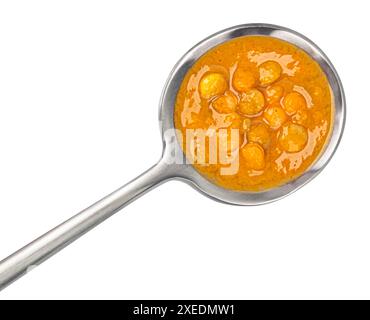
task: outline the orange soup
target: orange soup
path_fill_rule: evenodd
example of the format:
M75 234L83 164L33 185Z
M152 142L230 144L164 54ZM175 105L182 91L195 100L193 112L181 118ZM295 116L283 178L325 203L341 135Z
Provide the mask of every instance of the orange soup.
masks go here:
M281 185L297 177L306 171L320 155L331 131L334 106L330 86L324 73L318 64L304 51L287 42L269 36L247 36L234 39L213 48L197 60L187 73L182 83L177 96L174 116L175 126L179 131L184 152L198 172L214 183L228 189L244 191L261 191ZM236 170L222 170L237 162ZM221 149L230 162L222 161ZM204 147L200 147L199 141L205 141Z

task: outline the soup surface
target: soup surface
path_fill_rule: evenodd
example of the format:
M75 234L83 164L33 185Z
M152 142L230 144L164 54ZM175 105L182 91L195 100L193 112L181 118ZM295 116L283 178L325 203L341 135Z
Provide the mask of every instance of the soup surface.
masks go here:
M174 120L182 146L187 158L201 174L214 183L225 188L235 190L259 191L279 186L301 175L319 156L331 131L334 106L330 86L324 73L316 62L302 50L291 44L273 37L261 36L247 36L234 39L213 48L197 60L185 76L178 93L175 108Z

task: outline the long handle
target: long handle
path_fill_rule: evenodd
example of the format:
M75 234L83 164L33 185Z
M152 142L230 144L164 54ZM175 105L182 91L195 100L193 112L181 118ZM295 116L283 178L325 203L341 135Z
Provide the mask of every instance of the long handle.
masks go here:
M131 202L143 194L167 179L171 178L171 171L163 159L161 161L138 177L125 185L56 227L14 253L0 262L0 291L8 285L26 273L34 267L38 265L81 236L93 228Z

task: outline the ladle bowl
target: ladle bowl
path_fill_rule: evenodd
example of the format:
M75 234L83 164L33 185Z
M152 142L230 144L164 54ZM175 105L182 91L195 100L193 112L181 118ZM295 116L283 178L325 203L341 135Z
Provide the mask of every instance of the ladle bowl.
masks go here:
M159 118L163 143L163 152L160 161L155 165L138 177L56 227L0 262L0 290L63 248L146 192L166 181L173 179L182 180L212 199L235 205L256 205L268 203L282 198L297 190L315 177L328 163L338 146L343 132L345 120L345 100L343 88L338 75L330 61L318 46L302 35L292 30L278 26L266 24L246 24L229 28L212 35L197 44L182 57L172 70L166 83L160 101L160 111ZM176 137L174 125L174 110L177 93L184 77L195 61L212 48L224 42L239 37L252 35L271 36L291 43L305 51L320 65L328 80L333 94L335 107L332 132L325 147L320 156L306 172L297 178L281 186L261 192L247 192L228 190L212 183L196 171L191 163L187 162Z

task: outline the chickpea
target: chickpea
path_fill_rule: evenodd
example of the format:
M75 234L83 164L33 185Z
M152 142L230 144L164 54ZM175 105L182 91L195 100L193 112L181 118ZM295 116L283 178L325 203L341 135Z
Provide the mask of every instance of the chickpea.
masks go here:
M282 97L284 93L284 88L278 85L272 85L274 86L269 86L266 90L267 101L270 103L274 103L279 102Z
M225 78L222 74L218 73L208 73L200 80L199 89L201 97L205 99L209 99L213 97L214 96L223 94L226 91L227 87L227 82Z
M288 94L287 94L283 100L283 107L287 114L291 115L295 114L298 110L305 109L307 105L306 106L306 101L305 99L300 93L296 92L292 92Z
M242 94L241 100L238 107L240 112L246 115L252 115L257 114L262 111L265 105L265 100L263 95L259 90L255 89L251 89Z
M253 125L250 129L248 133L248 142L253 142L258 143L264 147L267 148L270 142L270 136L268 127L264 124L262 123L258 123L260 124Z
M260 145L256 143L250 142L241 148L242 155L245 161L247 168L255 170L262 170L265 166L265 154L264 150Z
M211 112L213 121L213 126L215 129L224 128L239 128L241 121L241 116L235 111L236 107L237 99L234 94L230 92L226 92L223 96L219 97L212 101L211 106L214 111L215 112ZM224 113L220 112L224 110Z
M282 71L282 69L279 63L275 61L270 60L263 63L259 66L259 80L261 85L264 86L268 85L274 82L280 78Z
M283 109L276 105L275 106L271 106L266 109L264 113L264 118L271 128L276 129L277 129L287 120L287 116Z
M235 72L233 76L233 85L236 90L242 92L246 91L250 89L255 85L256 81L256 80L252 72L248 69L244 67L238 67Z
M290 152L298 152L302 150L306 145L308 140L308 136L307 129L302 126L297 124L291 123L283 127L279 137L279 144L285 151Z
M224 114L214 115L214 124L216 128L216 129L223 128L238 128L240 127L241 119L240 115L235 112L228 114Z
M231 113L235 111L237 104L237 99L233 93L229 91L227 91L224 95L217 98L213 101L212 105L215 110L220 113Z

